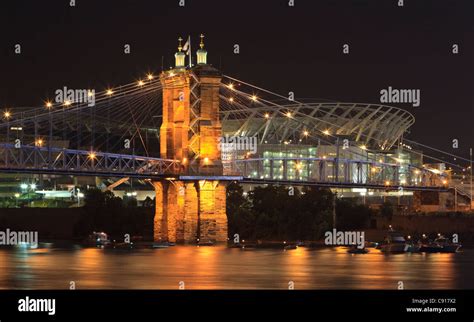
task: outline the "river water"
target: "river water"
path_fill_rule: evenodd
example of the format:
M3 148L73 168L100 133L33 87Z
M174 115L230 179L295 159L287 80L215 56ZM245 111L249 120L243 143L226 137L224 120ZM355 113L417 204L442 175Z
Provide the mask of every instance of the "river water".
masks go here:
M52 248L28 249L0 249L0 289L68 289L72 280L78 289L177 289L182 286L187 289L287 289L290 284L296 289L396 289L401 281L405 289L474 289L474 249L467 249L457 254L384 254L374 248L367 254L349 254L345 247L310 249L301 247L293 250L261 249L245 250L215 246L211 247L183 246L176 246L162 249L118 250L91 248L60 249Z

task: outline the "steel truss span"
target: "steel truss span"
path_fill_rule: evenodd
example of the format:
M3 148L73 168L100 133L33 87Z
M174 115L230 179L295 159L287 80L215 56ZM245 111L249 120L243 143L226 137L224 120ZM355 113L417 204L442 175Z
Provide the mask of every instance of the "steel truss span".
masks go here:
M312 185L325 187L360 188L408 191L422 190L447 191L444 176L434 173L428 169L411 166L403 169L397 164L345 159L327 158L257 158L233 161L229 168L234 175L242 175L244 183L267 184Z
M179 169L179 162L174 160L147 157L132 155L108 153L66 149L29 146L24 145L17 148L12 144L0 144L0 172L27 173L74 175L86 175L120 177L134 177L153 178L176 173Z
M230 166L231 173L227 173L229 180L236 180L251 183L265 183L305 185L314 185L336 187L362 187L378 189L435 190L445 189L442 183L443 177L423 168L411 167L405 172L404 179L400 179L400 167L395 164L343 159L305 158L258 158L254 159L234 160ZM171 177L175 180L182 172L180 162L176 160L165 159L119 154L30 146L22 146L17 148L11 144L0 144L0 172L9 173L21 173L117 177L162 178ZM296 172L291 176L287 175L292 171ZM285 170L279 172L280 167Z

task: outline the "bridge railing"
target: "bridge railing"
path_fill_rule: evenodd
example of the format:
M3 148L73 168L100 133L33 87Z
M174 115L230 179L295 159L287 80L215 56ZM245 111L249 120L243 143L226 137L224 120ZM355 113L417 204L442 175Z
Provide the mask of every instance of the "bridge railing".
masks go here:
M85 173L115 175L119 176L132 175L154 175L173 174L179 172L179 162L175 160L146 157L131 155L67 149L42 147L23 145L18 147L12 144L0 144L0 171L51 173L57 172L66 173Z
M392 187L414 186L441 187L446 185L446 178L442 175L436 174L422 167L418 167L407 165L403 166L395 163L383 163L370 161L329 158L308 158L261 158L236 160L232 161L229 168L232 173L236 173L246 178L267 181L292 181L330 183L364 185L372 185Z
M234 160L225 166L224 175L242 176L243 178L270 182L286 181L291 182L307 182L331 184L345 184L355 186L387 186L387 188L408 187L448 187L447 177L442 173L435 173L426 168L390 163L380 163L371 161L329 158L300 158L262 158ZM12 144L0 144L0 172L50 173L119 176L138 176L147 177L164 175L183 174L184 169L180 162L175 160L130 155L78 150L23 145L18 147Z

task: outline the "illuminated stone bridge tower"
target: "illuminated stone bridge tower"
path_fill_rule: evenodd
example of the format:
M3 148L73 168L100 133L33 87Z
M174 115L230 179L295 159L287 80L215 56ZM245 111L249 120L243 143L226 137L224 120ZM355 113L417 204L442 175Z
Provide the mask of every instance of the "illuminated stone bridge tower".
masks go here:
M185 67L185 56L180 37L178 51L175 55L176 67L168 71L163 71L160 77L163 88L163 119L160 131L160 149L162 158L181 160L180 180L154 181L156 196L156 211L154 221L154 241L183 242L191 243L198 242L222 242L227 241L226 192L225 181L219 181L219 177L224 175L218 143L221 136L221 124L219 118L219 87L222 77L218 70L207 64L207 53L204 46L202 34L200 48L197 52L197 65Z

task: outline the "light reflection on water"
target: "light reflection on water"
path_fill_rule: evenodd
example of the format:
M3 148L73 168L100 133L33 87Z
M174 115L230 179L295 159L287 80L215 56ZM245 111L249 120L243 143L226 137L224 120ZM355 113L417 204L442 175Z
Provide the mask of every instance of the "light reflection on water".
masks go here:
M433 289L474 288L474 250L469 249L457 254L397 254L387 255L373 249L367 254L348 254L344 247L316 249L299 248L292 250L260 249L256 250L219 247L174 246L164 249L132 250L108 250L92 248L76 249L0 249L0 289L68 289L71 281L75 281L77 289L178 289L179 283L184 281L186 289L287 289L289 281L293 281L296 289L397 289L399 280L403 282L405 289Z

